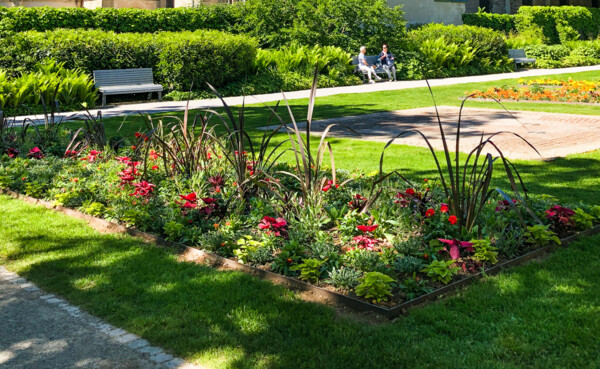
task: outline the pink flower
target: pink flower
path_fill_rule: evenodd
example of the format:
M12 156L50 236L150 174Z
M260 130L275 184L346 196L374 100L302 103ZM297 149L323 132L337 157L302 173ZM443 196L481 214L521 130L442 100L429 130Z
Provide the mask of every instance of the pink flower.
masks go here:
M355 236L353 239L353 243L355 243L359 249L373 250L374 248L379 242L378 240L368 236L364 235L358 235L360 236Z
M143 197L149 197L153 191L155 185L150 183L146 181L142 181L139 183L132 183L135 188L135 192L131 194L130 195L130 196Z
M473 243L461 241L454 239L450 240L446 239L438 239L439 241L444 243L450 246L450 251L445 246L444 249L445 251L449 251L451 257L454 261L460 257L460 248L464 248L467 252L474 252Z
M35 159L43 159L45 156L39 148L40 147L33 147L35 148L31 149L27 155Z
M268 216L264 216L260 222L258 226L259 229L273 231L274 236L287 236L287 231L284 229L288 226L286 220L280 217L276 219Z

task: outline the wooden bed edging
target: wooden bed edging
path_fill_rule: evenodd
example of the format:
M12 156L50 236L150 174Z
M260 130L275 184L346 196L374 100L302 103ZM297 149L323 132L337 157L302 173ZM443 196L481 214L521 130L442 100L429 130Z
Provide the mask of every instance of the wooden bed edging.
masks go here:
M166 240L160 237L83 213L73 209L55 205L50 202L23 195L11 190L0 188L0 194L5 194L32 204L37 204L72 217L85 220L91 227L100 232L127 234L141 239L146 242L177 249L182 260L203 263L207 262L213 266L221 266L233 270L242 271L246 273L274 283L283 285L291 289L310 292L317 297L319 301L346 305L355 310L363 312L368 311L377 313L391 319L407 313L409 309L427 302L435 300L440 296L454 291L468 285L486 275L494 275L510 267L515 266L536 258L554 249L556 246L547 246L489 268L484 271L455 282L424 295L390 308L378 306L362 300L318 287L299 280L243 264L202 250ZM562 247L585 236L600 233L600 225L560 240Z

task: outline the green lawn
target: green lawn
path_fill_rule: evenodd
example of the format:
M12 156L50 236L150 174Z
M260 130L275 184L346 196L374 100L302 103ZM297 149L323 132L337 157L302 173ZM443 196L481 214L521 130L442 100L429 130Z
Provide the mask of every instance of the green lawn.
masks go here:
M567 202L576 202L583 201L600 203L600 151L557 159L549 162L539 161L516 161L517 167L531 192L541 194L551 194ZM426 88L413 89L361 94L346 94L316 98L315 119L321 119L386 111L431 106L432 102L429 92ZM337 168L351 169L361 169L368 172L378 170L380 157L384 144L350 139L329 139L332 144ZM385 170L397 169L415 180L436 175L435 165L427 149L401 145L394 145L386 151ZM518 78L492 82L463 84L433 88L438 105L450 105L459 106L466 91L504 85L518 85ZM512 110L525 110L596 115L600 114L599 107L588 105L517 103L505 103L506 107ZM271 112L263 105L248 105L246 109L246 122L250 136L258 140L264 132L252 128L266 125ZM106 119L107 134L125 136L130 135L139 130L143 125L140 115L123 118ZM547 76L554 79L567 79L596 80L600 79L600 70L567 75ZM289 101L298 121L305 120L307 99ZM490 108L499 108L497 103L470 101L467 106ZM166 115L182 116L181 112L165 114L156 114L152 116L155 121ZM500 176L496 184L505 189L507 184ZM285 119L288 115L284 108L278 110ZM286 136L280 135L274 144ZM291 159L291 155L283 158Z
M202 266L177 262L176 256L166 250L152 247L129 237L99 234L80 221L0 195L0 262L47 290L118 326L138 334L184 358L212 368L591 368L600 368L600 292L600 259L598 255L600 236L590 237L557 252L541 262L533 262L471 286L457 295L411 312L410 316L391 323L370 325L340 317L326 306L304 302L286 289L237 272L225 272ZM522 161L517 164L532 192L553 194L566 201L600 202L600 151L547 162ZM317 99L316 118L324 118L432 105L425 88L359 95L339 95ZM338 168L376 170L382 145L347 139L333 139ZM433 177L433 162L425 149L397 145L386 153L386 169L399 168L416 178ZM511 81L451 86L434 89L439 105L457 105L464 91L517 82ZM600 115L600 109L581 105L551 105L512 103L506 105L511 109L538 110ZM265 108L250 105L247 120L251 127L265 125ZM128 118L120 135L137 131L140 124ZM291 102L301 121L307 100ZM571 76L583 79L600 79L600 71ZM107 120L110 134L114 134L122 119ZM495 107L489 103L473 102L470 106ZM255 138L259 131L250 131Z
M115 325L136 333L184 358L212 368L547 368L585 368L600 367L598 348L600 344L600 259L597 254L600 236L592 237L555 253L541 263L535 262L479 283L463 291L459 295L411 312L408 318L380 325L363 324L337 317L328 307L301 301L286 289L237 272L222 272L203 266L177 262L176 257L167 251L149 246L129 237L98 234L81 221L0 195L0 212L3 226L0 230L0 262L52 293L57 293L75 304Z

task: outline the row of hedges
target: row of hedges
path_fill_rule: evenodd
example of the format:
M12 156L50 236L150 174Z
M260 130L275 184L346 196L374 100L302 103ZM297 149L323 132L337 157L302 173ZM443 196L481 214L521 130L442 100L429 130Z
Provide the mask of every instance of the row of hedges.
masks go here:
M193 31L202 29L229 30L240 21L241 14L236 7L216 5L191 8L180 8L149 10L125 8L118 9L108 8L89 9L83 8L17 7L8 8L0 7L0 23L4 29L9 29L16 32L31 31L46 31L60 28L75 29L79 28L96 29L121 33L129 32L140 33L163 31Z
M509 33L516 30L515 17L509 14L501 14L482 12L481 11L477 13L466 13L462 15L463 24L474 26L488 28L505 33Z
M516 30L520 33L535 32L541 31L548 44L557 44L575 39L588 40L597 38L600 34L600 9L574 6L551 7L535 6L522 6L516 15L492 14L481 12L463 15L464 24L490 28L507 33Z
M122 33L129 32L140 33L164 31L193 31L203 29L211 29L252 36L258 40L261 47L279 47L287 45L293 41L305 45L320 45L341 47L347 51L357 50L364 42L369 47L379 47L383 43L389 43L399 49L406 34L404 15L400 7L390 8L385 0L293 0L248 0L242 3L227 6L215 5L186 8L162 9L154 10L101 8L92 10L80 8L21 8L0 8L0 30L17 32L30 31L46 31L60 28L77 29L97 29Z
M586 41L568 42L563 45L533 45L525 47L526 55L537 59L536 66L542 68L572 67L576 66L595 65L600 64L600 41L596 40L594 41Z
M0 40L0 48L4 51L0 57L0 67L13 73L31 70L34 65L42 60L49 59L65 63L65 67L72 69L79 68L90 74L93 70L153 67L156 81L171 89L188 90L192 84L198 87L208 82L218 87L243 78L251 68L256 57L257 43L253 38L242 35L233 35L217 31L173 32L161 32L153 34L118 33L95 30L61 30L41 32L31 31L17 33Z

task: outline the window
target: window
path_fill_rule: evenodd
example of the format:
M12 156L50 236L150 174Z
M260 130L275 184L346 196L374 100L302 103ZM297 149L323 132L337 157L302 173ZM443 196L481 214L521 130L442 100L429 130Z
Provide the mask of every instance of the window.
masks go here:
M168 8L174 8L174 0L166 0L166 4L165 7Z

